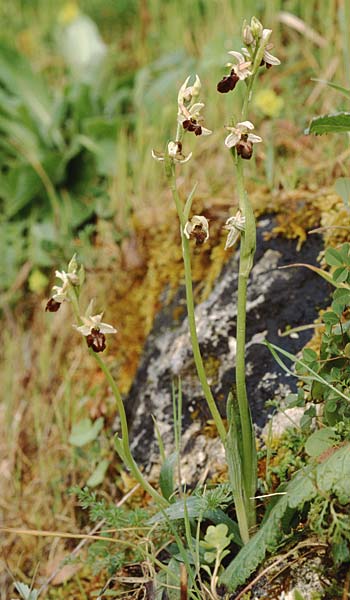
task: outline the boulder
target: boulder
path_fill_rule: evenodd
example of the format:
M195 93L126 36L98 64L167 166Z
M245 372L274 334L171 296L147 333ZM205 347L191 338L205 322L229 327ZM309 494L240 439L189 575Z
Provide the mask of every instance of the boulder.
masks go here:
M298 253L295 241L281 238L266 241L264 233L272 230L273 218L267 217L259 221L257 229L257 250L248 288L246 354L247 389L254 423L261 428L266 421L268 410L265 405L267 400L284 397L296 387L296 380L280 368L267 348L261 343L265 338L294 354L304 346L313 333L313 328L302 331L295 337L280 337L278 332L305 324L312 324L320 308L327 306L330 292L329 285L321 278L306 268L279 269L279 267L297 262L315 264L322 245L321 238L315 235L309 237ZM210 416L195 370L186 315L179 323L174 320L174 308L185 301L184 288L180 288L172 304L159 313L146 343L138 371L126 402L134 457L140 463L149 466L160 461L152 417L156 419L167 452L173 451L173 428L172 383L181 377L183 397L183 446L184 462L195 471L215 462L214 469L224 459L220 442L205 432L205 426ZM238 267L238 251L226 264L209 297L196 307L196 319L199 342L209 382L220 411L224 415L227 394L235 381L235 371Z

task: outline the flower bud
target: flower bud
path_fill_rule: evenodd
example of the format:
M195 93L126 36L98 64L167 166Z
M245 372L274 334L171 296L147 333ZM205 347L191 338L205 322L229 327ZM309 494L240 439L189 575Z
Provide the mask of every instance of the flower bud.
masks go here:
M253 42L254 41L254 37L250 26L248 25L246 21L244 21L242 30L242 34L243 42L244 42L246 46L250 46Z
M251 32L253 36L256 40L258 40L262 37L263 31L263 26L259 20L254 16L253 16L251 20L251 24L250 26Z

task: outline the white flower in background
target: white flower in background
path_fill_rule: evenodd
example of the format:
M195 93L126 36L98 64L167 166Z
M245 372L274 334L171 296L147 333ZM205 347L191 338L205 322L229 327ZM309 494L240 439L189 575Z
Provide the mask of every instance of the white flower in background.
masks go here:
M196 245L201 245L209 239L209 222L204 216L200 215L194 215L185 225L184 229L184 233L187 239L194 238L196 241Z
M88 16L80 12L78 6L74 3L69 3L64 8L60 15L60 25L58 31L58 43L59 49L66 63L71 70L75 78L86 83L92 83L95 79L107 53L107 47L102 38L95 22Z
M252 75L250 68L252 64L250 60L247 61L245 57L242 53L234 51L230 51L227 53L235 58L237 62L236 64L228 63L227 66L232 67L233 71L239 80L244 80L248 77ZM231 74L232 77L232 71Z
M245 121L238 123L233 127L226 126L226 129L230 132L225 141L225 145L229 148L236 147L237 153L240 156L245 159L250 159L252 155L253 151L253 144L256 143L262 142L262 138L249 132L254 129L254 125L249 121Z
M93 305L93 299L87 309L85 315L80 317L83 324L82 326L73 325L74 328L80 333L87 338L87 345L95 352L100 352L104 350L106 346L105 341L105 334L113 334L118 332L112 325L102 322L103 313L92 315Z
M245 225L246 219L242 214L240 210L238 210L235 216L229 217L224 225L224 229L228 230L228 234L225 246L225 250L235 245L235 244L239 237L241 232L245 230Z

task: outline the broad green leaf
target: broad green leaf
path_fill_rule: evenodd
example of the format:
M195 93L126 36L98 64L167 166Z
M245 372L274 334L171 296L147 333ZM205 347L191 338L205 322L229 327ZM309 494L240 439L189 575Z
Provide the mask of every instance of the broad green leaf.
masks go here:
M322 316L324 323L331 324L329 325L338 324L339 322L339 317L335 312L331 311L326 311Z
M92 474L89 478L86 483L87 486L91 487L95 487L103 483L105 476L107 470L109 465L109 461L107 459L103 459L98 465Z
M309 348L305 348L303 351L303 359L307 362L313 362L318 359L318 356L314 349ZM338 318L337 321L338 323Z
M53 103L47 91L47 86L39 75L33 72L29 63L22 55L15 50L2 43L0 45L0 83L16 97L20 98L24 105L30 112L37 125L40 130L43 137L54 139L58 144L62 144L62 137L60 132L54 128L54 124L52 116L53 110Z
M305 444L305 449L308 455L312 457L316 457L320 455L328 449L332 447L335 443L338 437L335 432L332 428L325 428L316 431L311 434L307 440Z
M95 440L102 429L104 421L102 417L100 417L93 423L90 418L85 418L73 425L71 434L69 438L69 442L74 446L81 447Z
M339 283L345 282L348 278L349 272L348 267L340 267L335 270L333 274L333 277L336 282Z
M335 189L337 194L341 197L346 208L350 209L350 178L348 177L341 177L336 180L335 185Z
M343 265L344 264L344 260L340 252L334 248L327 248L327 249L325 253L325 259L328 265L338 267Z
M321 135L327 133L337 133L346 132L350 131L350 113L346 112L337 113L316 117L312 120L309 127L305 132L307 134L312 134Z

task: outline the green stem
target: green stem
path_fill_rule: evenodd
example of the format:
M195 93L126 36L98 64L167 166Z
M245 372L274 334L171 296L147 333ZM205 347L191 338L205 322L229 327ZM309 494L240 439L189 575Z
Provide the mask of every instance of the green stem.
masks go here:
M132 455L129 444L129 435L127 419L123 401L118 387L107 365L101 357L90 348L89 353L95 360L104 374L110 386L117 405L117 409L119 414L121 426L121 437L123 452L123 459L127 467L128 467L134 478L153 499L159 507L166 508L169 504L166 499L157 492L148 482L143 475L136 463ZM72 285L69 296L71 301L74 314L78 323L81 324L78 298L76 290Z
M90 353L94 358L105 376L111 388L113 394L116 401L121 425L122 441L124 457L126 461L126 465L130 470L135 480L138 481L143 488L154 500L160 507L167 507L168 503L148 482L144 477L136 463L131 453L129 443L129 436L127 419L123 402L121 395L114 379L108 367L101 357L90 349Z
M173 166L172 171L172 175L169 179L170 186L180 222L182 247L185 277L186 297L188 320L192 349L197 372L207 404L218 431L220 438L224 444L226 436L226 430L224 424L217 407L207 380L200 350L197 333L195 318L195 311L193 295L191 266L189 241L184 234L185 220L183 213L183 209L176 186L176 178Z
M242 440L242 470L247 506L251 507L248 512L250 526L255 520L255 510L250 497L254 496L256 487L256 455L255 442L246 388L246 373L245 356L246 334L246 317L247 285L250 272L252 267L256 244L256 235L255 220L252 207L250 203L244 187L242 159L236 155L235 160L240 209L245 219L245 230L242 234L241 239L238 285L236 351L236 392L241 424Z

